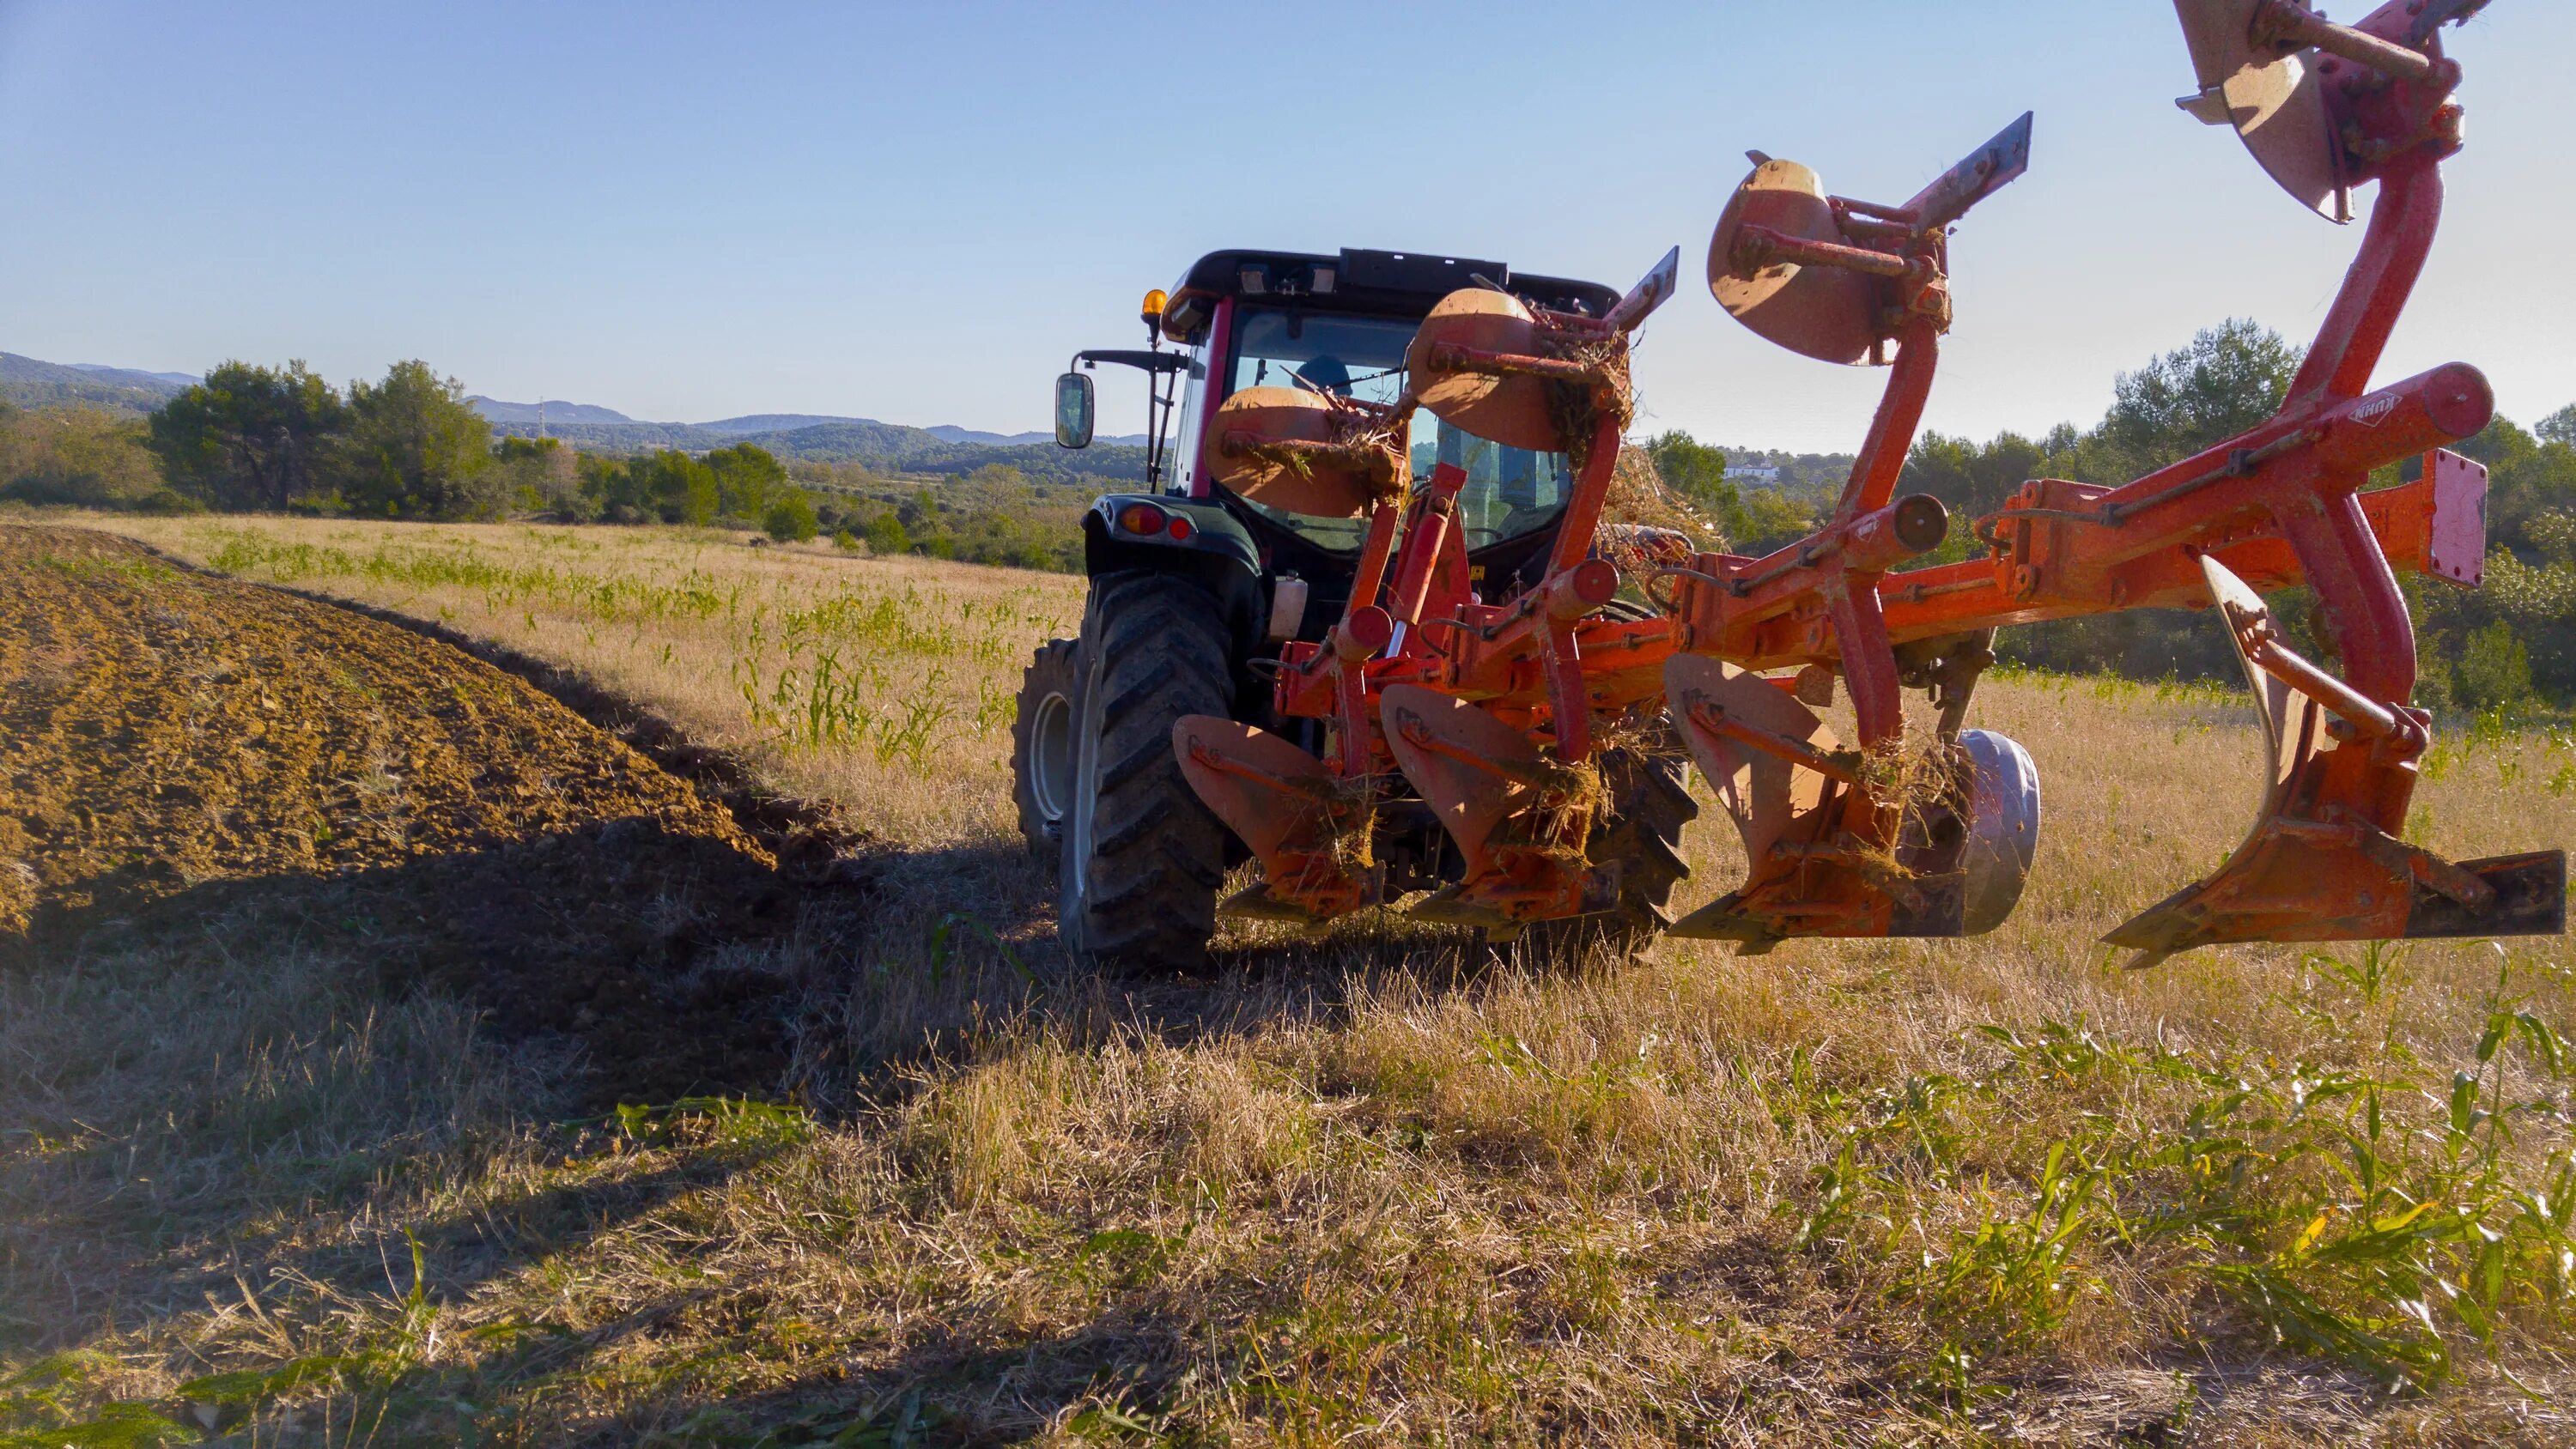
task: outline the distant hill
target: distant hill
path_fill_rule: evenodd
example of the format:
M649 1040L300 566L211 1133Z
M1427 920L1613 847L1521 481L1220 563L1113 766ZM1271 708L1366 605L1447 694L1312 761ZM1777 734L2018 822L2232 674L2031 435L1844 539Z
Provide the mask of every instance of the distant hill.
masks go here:
M733 437L795 431L834 425L862 428L898 428L907 433L924 433L948 443L999 446L1023 446L1053 443L1052 431L1031 431L1005 435L947 424L921 428L883 423L874 419L837 415L757 414L691 425L696 428ZM1095 444L1140 447L1146 442L1144 435L1104 435L1095 436Z
M148 383L165 383L180 389L202 382L202 376L187 373L139 371L98 364L67 364L75 370L96 375L104 375L109 379L141 379Z
M547 401L543 420L548 432L576 444L611 449L675 447L693 449L727 446L727 442L822 429L836 430L807 441L809 446L850 449L859 454L888 455L923 451L935 443L1014 447L1053 443L1052 432L1029 431L1007 435L950 425L917 428L858 416L779 413L743 415L696 423L665 423L636 420L603 406ZM536 406L475 396L467 399L493 424L532 427L538 422ZM1145 435L1100 435L1093 441L1100 446L1143 447Z
M544 432L586 451L622 453L668 448L698 451L728 446L734 438L690 425L639 421L597 422L563 422L556 419L553 406L549 403ZM533 437L539 432L533 413L525 419L488 418L496 434Z
M21 406L38 407L84 404L138 413L150 412L198 379L181 374L145 372L94 365L62 365L0 351L0 398Z
M556 424L567 423L623 424L634 421L623 414L601 406L548 400L540 404L502 401L474 394L465 400L489 421L536 424L539 420L541 406L544 420L551 432Z
M632 452L669 448L695 451L751 443L789 461L855 463L878 472L958 476L997 462L1015 467L1034 482L1141 481L1144 461L1142 441L1101 438L1088 450L1070 451L1054 446L1051 434L1029 434L1030 442L998 443L953 440L934 430L853 418L810 419L812 415L754 415L704 424L673 424L642 422L558 424L549 403L546 432L588 452ZM534 436L535 422L493 420L497 433Z
M821 425L852 424L874 427L887 426L870 419L836 415L781 414L755 414L689 425L724 437L788 431Z
M965 428L953 425L936 425L923 430L952 442L1003 446L1021 446L1053 443L1053 431L1033 431L1005 435ZM1146 435L1095 433L1094 446L1105 445L1142 448L1147 442Z
M891 458L951 445L924 430L859 419L811 418L800 415L765 415L701 424L648 422L631 420L582 422L558 421L552 404L547 409L546 432L587 451L628 452L667 448L707 450L749 440L769 447L769 440L812 433L808 442L837 458ZM533 437L537 427L533 414L523 418L498 418L487 413L497 432Z

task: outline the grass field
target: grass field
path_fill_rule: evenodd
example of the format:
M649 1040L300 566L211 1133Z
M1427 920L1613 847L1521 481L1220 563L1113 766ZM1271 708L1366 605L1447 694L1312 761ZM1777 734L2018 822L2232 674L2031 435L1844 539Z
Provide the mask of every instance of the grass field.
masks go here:
M451 996L385 988L321 932L213 921L189 956L99 948L0 981L0 1445L68 1443L56 1425L172 1417L251 1443L2128 1443L2576 1443L2569 1065L2558 1047L2576 995L2565 941L2203 950L2133 975L2095 938L2218 861L2252 819L2259 769L2251 713L2225 693L2028 677L1989 683L1973 721L2021 739L2039 763L2049 815L2032 888L2006 928L1973 942L1793 943L1759 959L1674 940L1633 961L1541 970L1424 929L1369 918L1313 942L1273 930L1232 938L1213 982L1077 979L1053 952L1049 878L1020 852L1007 801L1011 695L1029 649L1078 619L1079 578L773 548L684 531L235 519L92 520L224 572L400 611L564 665L755 761L782 792L831 798L880 870L869 913L762 947L759 967L798 984L793 1065L755 1101L641 1102L608 1118L564 1121L560 1056L491 1040ZM2559 845L2576 835L2576 739L2454 728L2428 762L2412 836L2455 857ZM1736 849L1712 811L1696 829L1686 908L1732 884Z

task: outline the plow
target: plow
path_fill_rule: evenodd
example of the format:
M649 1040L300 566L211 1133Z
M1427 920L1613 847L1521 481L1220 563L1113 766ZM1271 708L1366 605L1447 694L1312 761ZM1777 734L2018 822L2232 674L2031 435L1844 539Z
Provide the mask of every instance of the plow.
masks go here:
M2213 610L2243 665L2266 741L2262 803L2248 836L2217 868L2108 933L2141 966L2208 944L2550 934L2564 928L2564 851L2449 861L2403 839L2433 718L2412 703L2418 661L2400 573L2473 588L2484 556L2484 470L2451 450L2494 417L2487 380L2462 362L2375 387L2376 364L2426 262L2442 208L2442 163L2461 149L2460 70L2440 38L2483 0L2398 0L2347 27L2289 0L2177 0L2199 87L2180 107L2237 133L2261 167L2299 202L2338 224L2375 188L2358 253L2276 415L2215 447L2117 487L2037 478L1987 515L1958 521L1931 495L1896 496L1953 319L1948 254L1955 222L2029 170L2033 119L2026 114L1901 204L1832 195L1808 166L1759 154L1717 219L1704 267L1713 300L1760 338L1822 363L1883 369L1886 387L1838 499L1810 534L1758 557L1723 551L1679 530L1606 520L1620 487L1634 335L1682 290L1678 248L1624 293L1467 260L1392 253L1216 253L1143 309L1153 347L1081 354L1058 386L1059 442L1086 443L1098 365L1145 369L1156 401L1151 492L1102 498L1085 524L1094 597L1081 638L1042 649L1023 692L1020 808L1030 845L1059 863L1066 940L1079 955L1186 967L1226 914L1318 926L1377 907L1506 939L1532 931L1641 941L1660 931L1763 951L1791 938L1973 937L2008 919L2033 865L2042 815L2036 766L2018 742L1968 723L1999 630L2133 608ZM1741 838L1747 876L1709 905L1673 919L1693 766ZM2308 651L2265 600L2290 587L2309 591ZM1965 528L1965 558L1910 568ZM1226 895L1226 870L1249 861L1254 879ZM1849 739L1822 712L1847 704Z

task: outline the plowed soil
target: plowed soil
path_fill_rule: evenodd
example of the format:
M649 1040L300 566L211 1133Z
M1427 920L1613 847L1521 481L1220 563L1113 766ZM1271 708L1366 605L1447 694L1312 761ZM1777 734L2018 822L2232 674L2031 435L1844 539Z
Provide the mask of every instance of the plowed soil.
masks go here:
M781 938L796 926L800 893L730 811L530 684L434 639L330 605L180 568L134 543L85 530L0 525L0 964L29 970L140 937L167 942L250 932L344 953L396 978L428 979L485 1005L493 1029L507 1036L561 1036L587 1048L589 1100L665 1100L692 1092L771 1089L784 1067L788 983L743 947Z

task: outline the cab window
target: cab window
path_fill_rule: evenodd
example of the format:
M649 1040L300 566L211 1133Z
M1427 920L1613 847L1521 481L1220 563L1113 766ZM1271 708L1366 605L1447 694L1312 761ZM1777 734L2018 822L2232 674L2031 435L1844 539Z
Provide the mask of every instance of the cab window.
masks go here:
M1236 313L1234 354L1227 381L1227 393L1253 386L1306 387L1372 402L1392 403L1405 385L1405 353L1417 328L1414 321L1246 307ZM1458 500L1458 520L1471 550L1551 525L1562 512L1572 480L1565 454L1505 447L1444 423L1427 410L1417 410L1411 421L1409 446L1414 477L1425 479L1438 463L1454 463L1469 474ZM1328 550L1357 551L1365 535L1366 519L1332 519L1293 514L1246 500L1244 505Z

